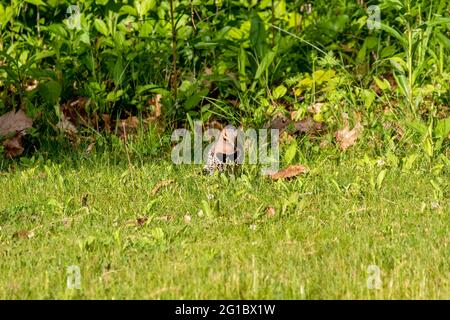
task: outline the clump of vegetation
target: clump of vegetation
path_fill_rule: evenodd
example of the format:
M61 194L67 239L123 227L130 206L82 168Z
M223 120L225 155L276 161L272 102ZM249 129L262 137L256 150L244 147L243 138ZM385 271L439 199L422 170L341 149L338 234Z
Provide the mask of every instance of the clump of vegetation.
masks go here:
M120 130L121 121L137 116L154 122L156 112L160 134L188 124L190 119L199 119L206 125L212 121L259 126L280 114L292 115L295 122L310 116L314 121L328 125L326 133L317 143L329 140L342 125L347 114L352 121L361 121L370 144L377 145L393 142L409 148L419 144L426 156L433 157L448 147L449 121L449 81L450 21L448 9L444 2L382 0L374 11L372 1L347 2L307 1L246 1L138 0L132 1L88 0L73 4L69 1L15 0L8 4L0 4L0 113L23 109L35 123L30 140L34 150L58 130L69 131L83 136L86 143L92 143L93 130L106 134ZM79 127L79 114L84 119L83 131ZM73 102L84 100L75 107Z

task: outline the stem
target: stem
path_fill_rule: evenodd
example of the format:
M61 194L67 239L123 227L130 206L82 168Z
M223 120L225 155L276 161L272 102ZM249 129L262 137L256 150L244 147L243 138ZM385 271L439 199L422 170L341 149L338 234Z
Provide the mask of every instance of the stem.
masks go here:
M170 13L171 17L172 35L172 54L173 58L172 63L172 88L175 100L176 100L177 96L177 55L176 50L177 52L176 41L176 29L174 15L173 4L173 0L170 0Z
M272 0L271 3L272 19L271 24L274 25L275 25L275 9L274 0ZM275 30L276 29L272 28L272 48L274 47L275 43Z
M37 27L38 39L40 39L40 7L41 6L37 5Z
M408 22L408 57L407 61L408 67L408 98L410 106L410 108L414 115L415 115L415 109L413 103L413 87L412 66L412 31L411 26Z

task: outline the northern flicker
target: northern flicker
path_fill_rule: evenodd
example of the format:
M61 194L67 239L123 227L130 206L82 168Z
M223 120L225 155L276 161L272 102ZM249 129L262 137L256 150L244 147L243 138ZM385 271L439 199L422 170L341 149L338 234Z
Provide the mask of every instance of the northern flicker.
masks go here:
M237 136L238 132L235 128L230 126L223 129L220 134L218 139L209 151L206 163L203 170L207 172L211 175L217 170L219 172L223 172L227 166L227 165L236 163L238 153L237 144Z

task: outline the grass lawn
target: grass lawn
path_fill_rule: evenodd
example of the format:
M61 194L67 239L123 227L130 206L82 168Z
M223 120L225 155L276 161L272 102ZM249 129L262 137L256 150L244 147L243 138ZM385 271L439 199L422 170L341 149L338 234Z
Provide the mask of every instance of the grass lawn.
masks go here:
M408 170L388 160L383 163L376 159L340 160L328 158L308 163L309 172L292 180L274 182L250 169L238 177L201 175L201 166L175 166L166 161L129 164L115 163L107 155L62 162L36 161L4 168L0 173L0 299L30 298L167 299L296 299L387 298L450 299L449 226L449 174L445 167L418 166ZM81 288L67 288L67 266L79 266L81 273ZM373 274L369 265L375 265L380 269L381 288L369 289L367 284Z

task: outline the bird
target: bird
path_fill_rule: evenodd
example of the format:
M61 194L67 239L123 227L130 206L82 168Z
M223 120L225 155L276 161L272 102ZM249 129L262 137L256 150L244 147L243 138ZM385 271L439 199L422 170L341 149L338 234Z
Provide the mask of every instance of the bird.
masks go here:
M226 126L221 132L217 140L213 145L208 153L207 160L203 170L211 175L213 175L215 171L224 172L228 165L235 164L238 157L237 138L238 132L235 128L231 126Z

